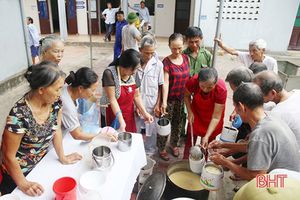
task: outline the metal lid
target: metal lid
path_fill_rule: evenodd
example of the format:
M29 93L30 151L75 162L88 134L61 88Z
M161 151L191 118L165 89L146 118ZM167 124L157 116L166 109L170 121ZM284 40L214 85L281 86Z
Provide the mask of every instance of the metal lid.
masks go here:
M166 184L166 175L162 172L154 172L148 179L147 178L145 182L138 193L136 200L152 200L161 199L162 196L164 192Z

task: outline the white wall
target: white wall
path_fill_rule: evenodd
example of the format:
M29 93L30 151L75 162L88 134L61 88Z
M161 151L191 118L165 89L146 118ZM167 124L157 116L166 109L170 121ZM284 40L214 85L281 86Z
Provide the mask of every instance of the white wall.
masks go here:
M276 51L286 51L288 46L292 30L298 7L300 0L263 0L260 5L260 13L257 20L236 20L226 19L222 20L221 28L222 38L225 43L237 49L248 49L249 41L261 38L267 41L267 50ZM215 20L217 0L203 0L202 9L202 13L201 28L204 34L205 41L208 46L213 46L213 39L215 35L216 25L217 20ZM196 12L194 18L194 25L197 25L199 13ZM199 10L200 3L196 3L196 10Z
M174 0L156 0L155 5L155 27L156 31L155 32L156 36L169 37L174 31L175 11L175 5L176 1ZM162 4L163 6L163 8L158 8L158 4Z
M15 0L1 0L0 13L0 26L3 29L0 32L0 43L1 47L0 60L0 81L5 80L11 76L20 72L27 68L28 64L28 60L26 52L26 48L24 35L24 31L22 23L23 19L25 24L26 18L22 19L19 1ZM6 31L3 31L4 27Z
M26 17L30 17L33 18L34 24L37 28L40 34L40 26L38 12L37 1L35 0L25 0L24 3L24 10Z
M78 30L78 34L88 34L88 28L87 11L87 5L86 0L82 0L80 1L84 2L84 6L85 8L76 9L77 15L77 22Z

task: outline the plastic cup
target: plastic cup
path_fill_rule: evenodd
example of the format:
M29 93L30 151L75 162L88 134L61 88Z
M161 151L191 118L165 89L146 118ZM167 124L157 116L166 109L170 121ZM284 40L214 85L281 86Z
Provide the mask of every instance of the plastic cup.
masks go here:
M55 194L55 200L76 200L76 186L77 184L75 179L71 177L62 177L54 182L53 186L53 190Z

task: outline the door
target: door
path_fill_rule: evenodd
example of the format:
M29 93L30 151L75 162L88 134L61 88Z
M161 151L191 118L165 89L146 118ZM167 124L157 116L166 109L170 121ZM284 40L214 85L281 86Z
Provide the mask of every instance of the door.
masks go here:
M39 20L40 24L41 34L50 34L51 32L50 28L49 11L48 4L47 0L39 0L37 1L38 5Z
M66 0L66 10L67 20L67 24L68 34L76 34L78 33L77 24L76 6L76 1L74 0Z
M90 8L91 10L91 23L92 31L91 29L92 34L99 34L100 31L99 30L99 0L92 0L88 1L87 2L87 9L88 11L89 7L88 3L90 2L91 4ZM87 16L88 23L88 27L89 27L89 19ZM88 28L88 32L90 32L90 29Z
M174 32L178 33L182 33L182 35L189 26L190 14L191 0L176 0L175 15L175 21Z
M289 47L288 49L295 50L300 50L300 6L299 4L297 15L295 21L294 26L290 40Z

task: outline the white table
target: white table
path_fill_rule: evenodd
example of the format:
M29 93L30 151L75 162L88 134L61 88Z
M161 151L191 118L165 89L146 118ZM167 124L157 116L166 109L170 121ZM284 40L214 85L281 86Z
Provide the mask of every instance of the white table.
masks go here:
M17 188L12 192L23 200L32 199L53 200L55 196L52 190L53 183L60 177L69 176L74 178L77 182L77 189L79 186L79 177L85 172L91 169L91 158L88 143L75 140L68 134L63 138L63 143L65 154L76 152L80 153L83 157L83 159L77 163L72 165L62 165L59 161L53 147L49 152L31 172L26 177L28 180L40 183L45 189L44 193L38 197L30 197L23 193ZM117 148L117 143L110 143L103 141L104 145L109 145L112 151L115 161L113 165L106 173L106 180L99 190L102 200L129 200L130 198L133 187L141 168L146 165L146 156L142 136L139 134L133 134L132 146L130 150L126 152L120 152ZM76 199L80 200L80 198Z

